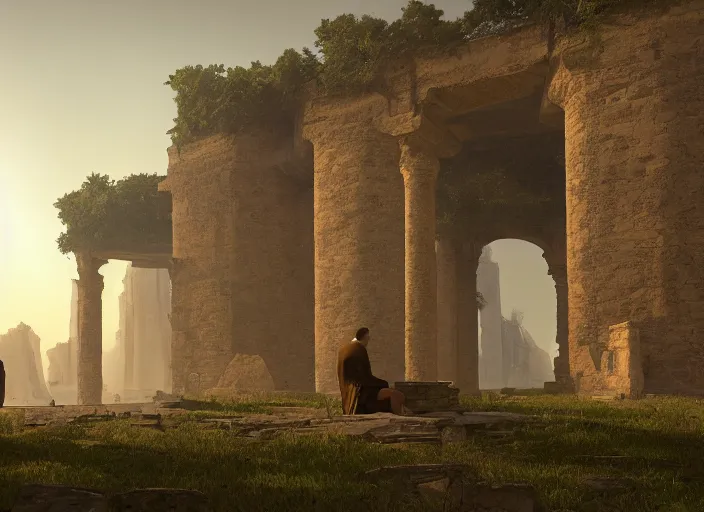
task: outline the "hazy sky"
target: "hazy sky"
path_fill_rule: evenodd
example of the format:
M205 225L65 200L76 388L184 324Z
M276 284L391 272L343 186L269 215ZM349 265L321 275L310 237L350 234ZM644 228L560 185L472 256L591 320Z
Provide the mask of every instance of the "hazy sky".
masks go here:
M43 351L68 338L71 280L77 277L74 261L58 252L55 241L62 228L53 204L58 197L78 187L90 172L99 172L117 179L133 173L165 173L167 166L168 131L176 114L171 90L162 84L175 69L191 64L247 65L254 59L270 65L285 48L311 46L320 18L329 18L345 12L368 13L391 20L397 18L406 0L261 0L257 1L207 0L0 0L0 231L0 333L25 321L41 337ZM503 241L492 244L494 258L501 265L502 308L507 316L514 307L525 311L524 323L541 347L551 348L555 335L555 295L540 249L523 242ZM117 300L126 264L113 261L101 270L105 278L103 329L106 349L113 345L117 323ZM456 18L469 7L469 0L437 0L436 5L446 10L446 16Z

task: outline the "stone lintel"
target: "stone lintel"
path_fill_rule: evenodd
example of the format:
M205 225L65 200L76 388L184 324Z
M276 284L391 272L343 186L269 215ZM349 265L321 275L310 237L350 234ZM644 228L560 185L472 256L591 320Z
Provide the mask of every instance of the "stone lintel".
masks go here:
M567 269L566 265L550 265L549 267L548 274L553 277L555 282L556 286L567 286Z
M423 114L406 113L394 116L386 116L375 119L375 126L381 132L394 136L404 138L415 145L425 147L427 151L434 153L437 158L449 158L457 154L461 149L461 143L447 128L436 123Z

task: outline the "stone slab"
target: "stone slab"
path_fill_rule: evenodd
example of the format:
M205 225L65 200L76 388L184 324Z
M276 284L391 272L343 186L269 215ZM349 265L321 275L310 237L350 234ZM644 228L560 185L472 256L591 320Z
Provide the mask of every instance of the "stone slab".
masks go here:
M342 435L385 444L455 442L465 440L477 430L483 431L494 428L509 428L511 424L528 421L529 417L517 414L500 412L458 412L446 411L410 416L399 416L388 413L365 415L327 417L325 410L302 408L277 408L270 414L242 414L234 416L214 417L195 420L205 428L230 430L235 436L261 441L273 439L285 433L305 435ZM169 419L189 413L186 409L170 408L159 409L152 404L116 404L100 407L86 407L76 406L56 407L16 408L15 414L19 411L24 414L25 426L42 426L72 422L89 423L126 419L134 426L163 430L179 424Z

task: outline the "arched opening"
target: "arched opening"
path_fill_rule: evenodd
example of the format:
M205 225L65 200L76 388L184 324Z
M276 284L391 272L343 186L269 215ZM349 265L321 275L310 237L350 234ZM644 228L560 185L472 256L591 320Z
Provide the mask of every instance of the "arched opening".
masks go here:
M513 107L536 113L539 97L533 96L482 113L504 128L500 133L466 138L459 153L451 159L443 161L438 179L437 198L438 270L438 342L439 376L452 375L463 393L476 393L481 389L499 389L504 387L529 388L543 387L545 382L557 381L556 390L569 380L567 329L565 194L565 141L562 127L539 125L535 114L530 129L509 123ZM532 325L536 320L535 314L524 310L534 308L530 299L521 298L518 304L504 306L501 299L482 314L468 313L475 303L466 298L477 294L475 275L483 248L495 241L497 246L519 244L506 252L517 262L528 264L520 258L526 252L534 254L534 270L524 270L524 276L513 278L512 282L526 282L526 275L543 276L543 284L537 286L548 294L552 311L551 320L542 322L540 327ZM489 322L490 310L494 316L484 344L480 343L480 324ZM513 360L513 345L524 346L525 358ZM474 123L471 117L456 119L457 126ZM454 246L454 260L447 259L445 247ZM447 355L451 353L457 354L457 365ZM530 286L522 292L530 296ZM555 341L561 346L556 355ZM506 355L503 349L503 338L506 342ZM455 295L466 297L456 300ZM447 346L457 347L446 351Z
M171 388L171 284L168 270L163 268L147 268L122 260L110 260L98 270L103 279L102 302L102 403L129 402L143 402L152 398L157 390L169 392ZM77 390L79 319L80 315L77 280L73 279L71 300L68 341L58 344L47 352L47 365L45 369L50 393L56 404L77 404Z
M477 267L477 290L482 298L482 306L479 312L479 364L479 389L494 390L508 387L521 389L542 388L544 383L554 380L554 359L558 356L556 310L556 294L554 282L548 273L548 265L543 256L543 249L532 243L517 239L499 239L483 247Z

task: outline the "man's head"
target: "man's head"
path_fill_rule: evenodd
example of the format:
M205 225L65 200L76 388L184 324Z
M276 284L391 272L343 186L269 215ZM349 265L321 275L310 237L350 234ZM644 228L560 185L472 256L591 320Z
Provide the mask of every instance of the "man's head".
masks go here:
M371 338L369 329L367 327L363 327L359 329L358 329L355 336L356 339L365 346L368 344Z

